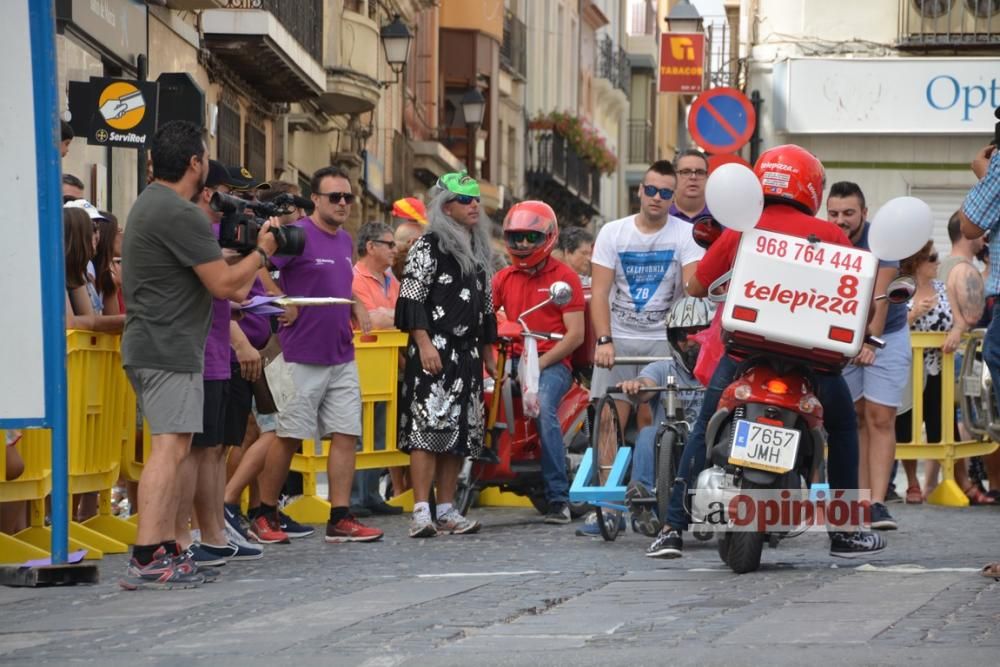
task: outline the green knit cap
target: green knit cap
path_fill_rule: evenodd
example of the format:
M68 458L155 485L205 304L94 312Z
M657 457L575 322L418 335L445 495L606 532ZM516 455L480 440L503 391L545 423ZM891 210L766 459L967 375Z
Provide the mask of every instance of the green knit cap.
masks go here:
M437 185L443 189L448 191L456 195L462 195L480 197L480 188L478 182L474 179L468 176L467 171L463 171L444 174L439 179Z

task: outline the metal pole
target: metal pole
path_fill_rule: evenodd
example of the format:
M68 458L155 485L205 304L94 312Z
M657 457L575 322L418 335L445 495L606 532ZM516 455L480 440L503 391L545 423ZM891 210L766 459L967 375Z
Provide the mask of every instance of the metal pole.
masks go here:
M39 239L43 260L58 257L59 261L49 262L41 273L43 328L45 355L46 416L51 433L51 559L53 564L66 563L68 555L68 527L69 523L65 322L65 282L63 261L59 157L56 147L58 139L58 114L55 36L55 24L52 2L28 2L35 110L35 123L39 204Z
M754 109L756 120L754 129L750 141L750 147L751 151L750 160L751 165L756 164L758 158L760 153L760 148L762 141L760 137L760 127L761 111L763 99L758 90L753 90L751 94L751 101Z
M147 173L147 152L144 146L137 151L137 195L142 193L146 185ZM137 81L146 81L148 74L148 57L144 54L139 54L136 59ZM148 41L148 28L147 30L147 43Z
M477 178L475 147L476 141L475 136L478 126L475 124L469 123L467 126L467 150L468 154L467 161L468 172L470 177Z

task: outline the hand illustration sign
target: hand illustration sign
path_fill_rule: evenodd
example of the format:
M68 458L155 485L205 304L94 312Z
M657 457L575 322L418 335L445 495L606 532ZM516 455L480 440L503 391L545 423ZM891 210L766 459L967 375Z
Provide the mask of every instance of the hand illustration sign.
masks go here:
M128 112L139 109L146 106L141 92L135 90L135 92L116 99L109 99L101 105L100 111L105 120L113 120L121 119Z
M134 128L144 119L146 108L146 102L141 91L132 84L120 81L116 81L103 89L99 96L98 103L98 110L108 126L117 130L129 130Z

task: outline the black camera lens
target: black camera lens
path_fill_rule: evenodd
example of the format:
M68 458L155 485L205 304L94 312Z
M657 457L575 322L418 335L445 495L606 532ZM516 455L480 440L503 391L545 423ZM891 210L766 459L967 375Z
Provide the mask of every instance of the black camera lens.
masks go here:
M286 226L270 229L274 234L278 243L277 255L298 256L302 254L305 247L306 239L304 230L298 227Z

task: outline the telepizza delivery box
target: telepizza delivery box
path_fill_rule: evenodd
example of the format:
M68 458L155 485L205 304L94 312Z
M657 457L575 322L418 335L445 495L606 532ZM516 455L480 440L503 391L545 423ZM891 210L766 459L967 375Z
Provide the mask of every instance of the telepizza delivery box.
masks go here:
M864 340L878 266L877 260L869 251L756 229L742 235L734 265L723 313L722 326L727 334L727 344L736 349L763 349L809 360L819 366L841 366L858 354Z

